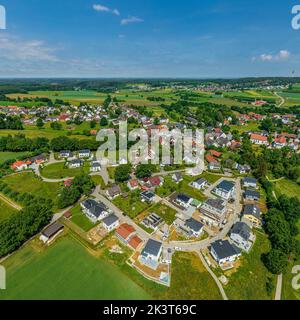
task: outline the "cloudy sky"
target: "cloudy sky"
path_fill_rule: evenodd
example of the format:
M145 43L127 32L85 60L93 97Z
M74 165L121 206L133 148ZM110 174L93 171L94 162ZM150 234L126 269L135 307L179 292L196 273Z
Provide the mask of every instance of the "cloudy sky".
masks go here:
M199 78L261 76L290 76L294 69L296 75L300 76L300 31L293 30L291 26L292 15L291 10L296 1L284 0L226 0L98 0L0 0L0 4L6 8L7 30L0 30L0 77L184 77Z

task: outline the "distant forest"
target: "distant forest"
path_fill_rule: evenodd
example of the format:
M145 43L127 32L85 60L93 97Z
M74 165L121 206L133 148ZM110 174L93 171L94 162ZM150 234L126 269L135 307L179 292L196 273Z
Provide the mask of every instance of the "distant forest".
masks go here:
M43 91L47 90L60 91L77 90L75 89L88 90L95 90L101 92L105 92L109 93L118 90L130 87L132 83L142 83L150 85L153 87L161 87L173 85L193 86L206 85L227 85L237 89L245 87L251 88L259 86L286 85L296 83L300 83L300 78L284 77L277 77L273 78L251 78L229 79L140 79L61 79L0 79L0 94L21 93L26 93L29 91Z

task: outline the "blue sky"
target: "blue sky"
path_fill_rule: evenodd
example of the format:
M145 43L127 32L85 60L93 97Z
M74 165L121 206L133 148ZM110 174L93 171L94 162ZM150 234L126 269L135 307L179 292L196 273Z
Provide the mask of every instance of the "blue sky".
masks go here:
M177 77L200 78L260 76L290 76L293 70L300 77L300 31L293 30L291 26L291 10L293 5L300 4L300 1L278 0L274 1L266 0L200 0L61 0L0 0L0 5L5 6L7 14L7 30L0 30L0 77Z

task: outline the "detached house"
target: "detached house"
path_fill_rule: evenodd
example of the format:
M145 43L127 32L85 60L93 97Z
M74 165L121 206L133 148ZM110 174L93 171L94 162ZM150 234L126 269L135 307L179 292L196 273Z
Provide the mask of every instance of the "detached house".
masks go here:
M256 189L257 187L257 180L254 178L248 177L246 177L242 179L242 183L243 187L248 188L248 187Z
M204 220L209 224L217 226L223 222L225 218L226 214L226 202L222 199L217 199L209 198L202 204L200 208L200 212L203 216L203 220Z
M265 136L257 134L252 134L251 133L250 140L253 144L262 145L268 145L268 138Z
M69 161L68 164L69 168L78 168L82 166L83 164L82 160L76 159Z
M100 162L95 161L91 163L91 166L90 171L93 172L97 172L101 171L101 166Z
M254 201L259 201L260 197L260 193L256 191L248 189L246 191L245 189L244 196L245 200Z
M233 227L230 233L230 238L234 243L236 245L243 250L248 252L253 244L254 236L252 233L250 228L246 223L242 222L237 222Z
M182 181L183 179L182 174L179 172L175 173L172 175L172 180L176 183L178 183Z
M184 194L180 193L181 194L178 194L175 200L176 203L183 207L187 209L190 207L192 202L193 202L193 198L190 197Z
M223 265L225 264L232 263L241 255L241 251L238 247L233 244L232 244L227 240L219 240L213 243L212 243L210 248L210 252L213 258L217 261L219 265Z
M88 158L92 155L91 154L90 150L86 149L84 150L80 150L78 153L79 158Z
M108 209L107 208L103 203L95 201L96 200L90 199L88 199L80 203L82 209L84 214L94 223L96 223L98 221L102 220L109 215Z
M209 185L207 181L208 180L206 180L203 178L198 178L198 179L192 182L191 185L193 187L199 190L203 190L204 189Z
M222 198L226 200L228 200L234 196L235 190L235 185L233 182L225 180L224 180L220 182L213 191L215 194Z
M261 227L261 211L259 207L253 204L249 204L245 205L242 215L243 220L244 220L249 223L250 223L250 225L255 227L257 228Z
M146 244L143 250L142 251L139 259L141 263L146 265L150 267L151 268L156 270L158 265L160 256L162 252L162 243L155 240L149 239Z
M128 188L132 191L138 189L139 187L138 181L136 179L134 180L130 180L127 184Z
M155 193L153 191L149 190L144 190L146 191L141 192L140 197L141 195L141 199L143 202L147 202L150 203L154 201L155 199Z
M201 235L203 231L203 227L204 227L202 223L198 221L193 218L189 218L191 219L186 220L185 225L190 231L192 235L193 236L197 238Z
M119 226L119 221L118 217L113 214L111 214L103 219L103 227L109 232L115 229Z
M69 158L73 156L72 152L68 150L64 150L60 151L60 157L63 158Z
M118 185L114 185L108 189L106 193L109 199L112 200L119 196L122 193L120 187Z

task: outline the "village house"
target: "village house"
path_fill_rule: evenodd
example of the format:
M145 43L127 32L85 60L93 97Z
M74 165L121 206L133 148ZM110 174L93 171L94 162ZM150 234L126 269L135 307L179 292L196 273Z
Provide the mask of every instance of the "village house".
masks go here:
M78 159L72 159L74 160L70 160L68 163L69 168L78 168L82 166L83 165L83 161Z
M69 158L73 157L73 155L71 151L67 150L64 150L60 151L60 158Z
M63 231L64 227L63 224L59 223L60 222L56 222L45 228L41 233L40 240L42 241L46 244L48 244L53 241L56 236Z
M112 200L119 196L122 192L120 187L118 185L114 185L110 187L106 192L107 195L110 200Z
M183 177L181 173L179 172L177 172L172 175L172 179L175 183L179 183L179 182L183 181Z
M119 226L119 220L117 216L113 214L111 214L103 219L103 227L109 232L110 232L115 229Z
M184 194L180 193L179 193L175 199L175 202L186 209L188 209L190 207L193 200L194 199Z
M210 252L212 256L219 265L222 266L233 263L241 254L241 250L236 246L232 244L227 240L219 240L212 243L210 248Z
M102 220L109 215L109 213L108 209L103 203L95 201L94 199L88 199L80 203L82 209L84 214L94 223L95 223Z
M116 231L116 235L121 241L122 242L127 245L127 244L134 235L135 235L136 231L133 226L130 225L126 223L120 225Z
M244 191L244 196L245 200L254 201L259 201L260 197L260 192L248 189Z
M287 146L287 142L286 138L281 136L282 137L276 137L273 142L272 144L273 148L281 149L282 148L286 146Z
M216 195L226 200L228 200L234 196L235 190L235 185L233 182L225 180L222 180L215 188L213 191Z
M101 171L101 166L100 162L94 161L96 162L92 162L91 164L90 171L93 172L97 172Z
M254 240L254 234L252 233L250 228L246 223L242 222L237 222L233 227L231 230L230 234L230 238L236 246L247 252L249 252Z
M268 138L265 136L258 134L253 133L252 135L251 133L250 139L251 143L258 145L268 145Z
M146 265L155 270L156 270L159 263L159 259L162 252L162 243L152 239L149 239L146 244L140 255L139 260L141 263Z
M246 177L242 179L242 184L244 188L248 188L248 187L256 189L257 187L257 180L254 178L248 177Z
M261 227L261 211L259 207L254 204L246 204L242 213L242 220L249 223L250 225L254 227L259 228Z
M198 179L192 182L191 185L193 187L199 190L202 190L206 188L207 186L208 188L209 183L203 178L198 178Z
M154 230L155 231L160 227L163 222L163 219L161 217L154 213L151 213L151 214L144 218L142 222L140 223L143 225L147 228L150 228Z
M12 169L16 171L18 171L27 170L31 164L31 161L27 160L26 161L22 161L18 160L20 161L15 161L11 166Z
M155 193L153 191L149 190L144 190L146 191L141 192L140 196L142 201L145 202L151 203L152 202L155 200Z
M226 201L222 199L216 199L210 198L203 202L203 203L200 208L200 212L203 216L202 217L204 221L211 225L217 226L221 224L224 220L226 215Z
M138 189L139 187L138 181L135 179L128 181L127 186L131 191Z
M79 158L89 158L91 155L91 151L87 149L83 150L78 151L78 154Z
M185 225L191 232L192 236L198 238L203 232L203 227L204 227L202 223L198 221L193 218L188 218L190 219L186 220Z

